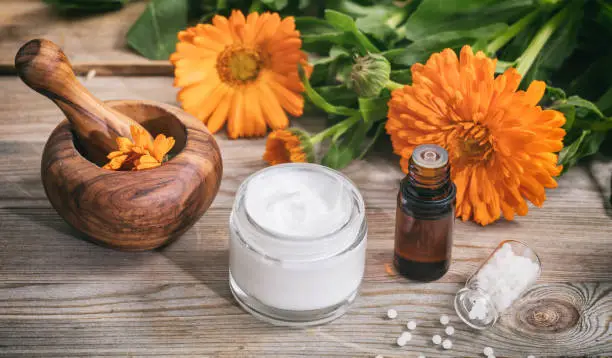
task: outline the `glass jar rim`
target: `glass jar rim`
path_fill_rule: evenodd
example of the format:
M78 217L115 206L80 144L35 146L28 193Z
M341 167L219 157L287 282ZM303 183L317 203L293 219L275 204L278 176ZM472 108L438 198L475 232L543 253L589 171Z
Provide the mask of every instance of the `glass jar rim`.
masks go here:
M240 245L260 256L264 257L269 260L286 264L299 264L317 262L344 255L354 250L363 244L367 236L367 225L364 201L361 194L353 182L341 173L320 165L304 163L291 163L263 169L249 176L238 189L230 217L230 232ZM273 170L301 170L323 172L332 179L338 180L343 190L344 200L351 201L346 203L346 207L350 207L347 220L338 220L343 223L337 227L331 225L334 229L322 235L308 235L304 236L282 235L276 232L268 230L265 226L259 225L253 217L249 217L244 201L247 196L248 183L255 177Z
M344 183L348 184L347 188L353 197L351 201L351 215L340 225L332 231L321 235L289 235L268 229L259 224L245 208L245 215L250 224L263 234L271 236L278 240L301 242L309 242L322 241L328 239L342 231L353 224L358 220L361 221L365 219L365 206L363 198L356 186L347 176L337 171L321 165L312 163L286 163L268 167L255 172L245 179L236 192L235 208L233 209L244 207L244 201L246 197L249 183L257 177L271 171L296 169L322 172ZM356 208L357 215L353 214Z

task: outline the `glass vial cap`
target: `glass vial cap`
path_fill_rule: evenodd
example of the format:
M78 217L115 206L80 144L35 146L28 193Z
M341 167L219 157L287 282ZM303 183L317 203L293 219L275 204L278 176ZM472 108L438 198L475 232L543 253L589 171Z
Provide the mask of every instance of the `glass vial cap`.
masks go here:
M425 145L420 145L415 148L412 154L412 159L416 165L423 168L427 168L434 169L441 168L447 165L448 161L448 154L445 149L437 145L433 144L423 144Z

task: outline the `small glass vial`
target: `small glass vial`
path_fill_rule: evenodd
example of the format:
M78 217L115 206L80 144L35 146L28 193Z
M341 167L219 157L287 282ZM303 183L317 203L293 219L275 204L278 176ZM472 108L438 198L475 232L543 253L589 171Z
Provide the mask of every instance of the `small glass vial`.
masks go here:
M319 165L294 163L273 166L255 173L245 180L238 190L230 219L230 288L237 301L244 309L258 318L277 325L292 326L305 326L326 323L344 314L357 295L364 274L367 239L367 227L364 203L361 195L352 182L339 172Z
M447 152L440 146L428 144L417 146L414 150L409 162L408 173L401 183L397 201L394 255L394 263L397 271L407 278L420 281L431 281L442 277L448 270L451 260L452 236L455 216L454 211L456 189L450 178L450 171Z
M530 287L535 283L541 272L541 263L536 253L524 243L513 240L501 241L501 243L468 280L465 287L457 292L454 303L457 314L468 325L477 329L484 329L493 326L504 311Z

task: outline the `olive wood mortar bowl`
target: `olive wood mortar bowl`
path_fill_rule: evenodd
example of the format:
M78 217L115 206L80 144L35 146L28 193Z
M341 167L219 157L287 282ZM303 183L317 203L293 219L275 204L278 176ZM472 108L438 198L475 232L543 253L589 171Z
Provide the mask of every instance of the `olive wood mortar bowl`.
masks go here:
M115 171L104 169L84 157L67 120L62 121L51 134L45 146L42 158L41 173L46 195L57 212L73 227L86 235L89 240L101 245L121 250L136 251L153 249L172 242L187 230L202 216L212 203L218 191L222 175L222 161L218 145L203 123L176 107L151 101L107 101L107 105L128 116L148 129L154 137L161 133L175 138L176 143L169 155L176 155L156 168L138 171Z

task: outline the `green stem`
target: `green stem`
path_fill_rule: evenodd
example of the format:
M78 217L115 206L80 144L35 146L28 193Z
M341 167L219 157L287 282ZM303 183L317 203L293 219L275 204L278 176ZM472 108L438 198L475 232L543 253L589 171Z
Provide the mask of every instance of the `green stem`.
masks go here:
M403 88L404 86L404 85L394 81L390 80L389 79L385 86L389 91L392 91L396 89Z
M347 130L360 120L360 114L356 114L351 116L336 124L326 129L311 137L310 140L313 144L315 144L332 135L340 131L344 132Z
M227 7L227 1L225 0L217 0L216 5L216 10L218 11Z
M517 60L516 70L524 77L527 73L535 60L546 43L557 29L559 27L569 14L570 7L568 5L560 11L547 22L536 34L524 52Z
M535 10L528 14L513 24L503 33L499 36L494 39L486 48L486 53L493 55L500 49L504 46L519 33L523 30L536 19L539 12L539 10Z
M305 74L303 69L300 65L299 69L305 89L305 94L314 105L319 108L328 113L340 115L351 116L359 112L354 109L342 106L336 106L330 103L317 92L313 89L310 83L308 78Z
M356 29L353 33L358 43L362 48L364 51L363 55L367 54L368 53L380 53L380 51L361 31L357 30Z

